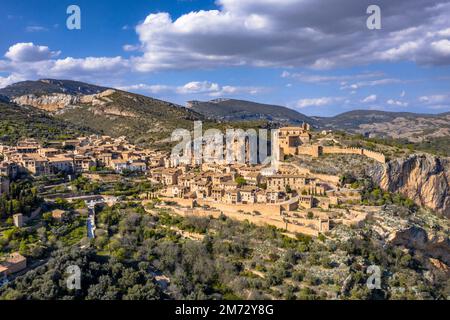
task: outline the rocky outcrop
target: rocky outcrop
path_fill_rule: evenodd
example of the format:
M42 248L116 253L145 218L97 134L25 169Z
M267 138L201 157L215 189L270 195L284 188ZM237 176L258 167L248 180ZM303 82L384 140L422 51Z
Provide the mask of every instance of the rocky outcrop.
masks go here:
M401 246L414 250L418 250L428 257L444 262L448 266L450 266L450 241L448 237L438 236L429 236L425 230L417 226L413 226L403 230L400 230L391 235L390 243L394 245Z
M69 105L77 104L79 102L79 98L80 97L66 94L53 94L49 95L37 96L33 94L13 98L13 100L16 104L24 106L31 106L43 110L51 112L57 111L66 107Z
M93 106L105 105L107 103L112 101L107 97L115 93L115 90L109 89L100 93L91 95L75 95L60 93L56 93L38 96L33 94L25 95L14 98L13 100L16 104L24 106L24 105L33 107L50 112L55 112L65 108L69 106L80 104L89 104Z
M441 159L437 157L429 155L420 155L414 154L405 159L399 159L393 160L383 165L378 166L369 173L377 184L383 189L392 192L398 192L415 201L418 205L428 207L450 218L450 197L449 193L450 169L450 163L448 159Z

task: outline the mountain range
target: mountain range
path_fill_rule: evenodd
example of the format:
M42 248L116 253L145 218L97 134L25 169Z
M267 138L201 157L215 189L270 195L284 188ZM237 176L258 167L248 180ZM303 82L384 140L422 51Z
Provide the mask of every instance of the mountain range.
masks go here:
M304 122L311 124L316 130L340 130L362 134L369 137L384 137L407 140L413 142L421 142L429 140L450 137L450 112L435 115L367 110L350 111L333 117L320 117L308 116L286 107L232 99L219 99L208 101L189 101L186 107L141 95L110 88L68 80L43 79L36 81L26 81L13 84L0 90L0 101L15 108L29 106L36 108L59 121L67 122L77 127L86 128L94 132L115 136L126 135L134 142L147 143L164 142L175 128L192 128L192 120L201 120L207 124L220 123L239 123L257 121L264 121L274 126L297 125Z
M114 136L126 136L135 143L151 144L169 137L171 132L177 128L193 128L193 120L204 120L202 115L178 105L144 96L114 89L107 88L74 81L45 79L37 81L28 81L17 83L0 90L0 95L8 98L11 109L30 107L46 114L57 121L68 123L74 126L86 128L92 132Z
M421 147L416 150L429 151L443 150L442 155L448 156L448 143L450 139L450 113L431 115L360 110L347 112L334 117L309 117L296 111L284 107L239 100L225 99L202 102L197 101L189 102L187 107L129 92L72 81L46 79L37 81L27 81L15 84L0 90L0 143L13 143L23 137L34 137L43 140L56 140L94 133L115 136L126 136L133 143L162 148L171 148L170 134L176 129L181 128L192 130L194 120L202 120L204 129L215 127L222 129L227 126L237 126L241 128L274 127L308 122L317 130L336 130L420 141L431 137L435 137L433 148ZM448 196L448 160L431 157L417 157L390 163L383 171L373 174L385 188L394 192L400 191L421 205L426 205L448 216L450 204ZM395 140L401 146L403 140Z
M313 125L318 123L316 120L292 109L281 106L264 104L254 102L232 99L218 99L205 102L197 101L190 101L186 104L188 108L203 115L209 119L219 121L244 121L263 120L280 123L300 124L304 122L307 122Z

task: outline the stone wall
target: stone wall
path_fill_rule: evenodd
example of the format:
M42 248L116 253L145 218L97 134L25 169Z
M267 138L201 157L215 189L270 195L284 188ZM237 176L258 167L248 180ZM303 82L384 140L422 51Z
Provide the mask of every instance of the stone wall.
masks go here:
M197 202L199 206L207 205L213 208L229 213L237 212L240 211L253 213L255 211L259 212L262 216L279 216L281 213L282 204L228 204L205 200L200 200L200 198Z
M319 231L313 229L305 226L301 226L292 224L288 224L280 219L272 219L265 217L261 216L257 216L247 215L240 213L228 212L224 212L225 215L232 219L239 221L248 221L258 226L265 226L269 225L286 231L290 233L299 233L315 237L319 236ZM198 208L192 209L183 209L168 207L176 213L182 216L192 216L205 217L214 216L212 217L217 218L223 213L219 210L206 210Z
M306 155L314 157L318 157L324 154L351 154L362 155L375 160L381 163L385 163L387 158L381 153L372 151L361 148L346 148L331 146L307 145L302 145L304 146L297 147L295 151L290 149L285 152L287 154L293 154Z
M387 161L386 160L385 156L381 153L368 150L361 148L353 148L331 147L322 147L322 150L323 154L351 154L362 155L372 159L381 163L385 163Z

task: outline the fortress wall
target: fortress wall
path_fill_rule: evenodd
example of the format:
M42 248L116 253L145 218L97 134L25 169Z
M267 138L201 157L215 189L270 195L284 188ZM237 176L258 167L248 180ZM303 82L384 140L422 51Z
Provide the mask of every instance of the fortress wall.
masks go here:
M251 213L254 211L258 211L264 216L271 216L269 217L278 216L281 214L281 204L233 204L219 203L211 201L205 200L197 200L197 202L200 206L204 205L208 205L212 207L228 213L232 213L237 212L240 210Z
M304 226L300 226L292 224L288 224L281 220L271 219L267 217L246 215L241 213L233 212L224 212L225 215L230 218L241 222L246 221L262 227L269 225L286 231L292 233L299 233L315 237L319 236L319 231L315 230L312 228ZM212 216L215 218L219 218L221 214L221 210L206 210L198 208L192 209L183 209L171 207L166 208L173 210L177 214L183 216L188 216L207 217Z
M307 155L314 157L318 157L320 155L319 150L319 146L315 145L304 145L297 148L298 154Z
M385 155L381 153L368 150L365 150L364 148L364 155L377 161L381 163L386 163L386 159Z
M330 147L323 147L323 154L350 154L363 155L374 160L383 163L387 162L386 161L385 156L381 153L368 150L361 148L352 148Z
M245 215L241 213L229 212L224 212L225 215L232 219L240 221L248 221L258 226L262 226L263 227L269 225L274 226L277 228L285 230L291 233L300 233L311 236L316 237L319 235L319 232L313 228L286 223L281 220L272 219L265 217L261 216L257 216ZM217 218L220 216L220 212L216 211L211 215L211 211L204 211L196 209L192 211L194 215L208 216L213 215L213 217Z
M167 202L174 202L181 206L186 207L192 208L193 206L193 199L176 198L164 197L160 197L161 200Z
M311 176L314 178L316 178L323 181L328 182L335 184L339 184L340 180L339 176L330 175L324 174L311 173Z
M323 147L323 153L326 154L352 154L363 155L363 149L361 148L347 148L328 146L330 147Z

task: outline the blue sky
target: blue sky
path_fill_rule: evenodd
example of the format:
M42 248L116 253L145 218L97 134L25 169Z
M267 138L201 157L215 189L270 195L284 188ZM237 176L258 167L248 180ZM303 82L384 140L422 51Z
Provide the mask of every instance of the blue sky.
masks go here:
M200 0L66 1L62 0L18 1L3 0L1 6L0 17L2 31L0 39L0 88L21 80L47 78L73 79L123 89L182 104L189 100L209 100L219 98L236 98L287 106L309 115L332 115L355 109L370 109L435 113L450 111L450 5L447 1L416 0L380 1L350 0L223 0L216 1ZM373 1L381 7L382 30L369 30L366 26L367 8ZM66 26L66 9L73 3L81 8L81 30L68 30Z

